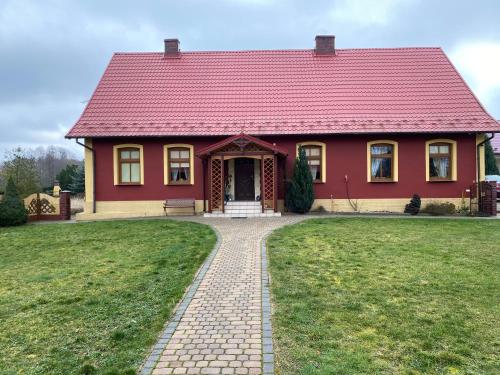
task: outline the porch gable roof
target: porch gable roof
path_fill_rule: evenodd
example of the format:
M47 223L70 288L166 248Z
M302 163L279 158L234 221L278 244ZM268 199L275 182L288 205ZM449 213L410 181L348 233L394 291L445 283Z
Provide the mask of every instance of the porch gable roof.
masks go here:
M203 158L207 157L212 154L216 153L221 150L225 147L229 145L233 144L239 147L243 153L245 146L251 143L255 144L260 147L275 154L279 154L283 156L287 156L288 152L284 149L269 142L264 141L258 138L242 133L240 133L229 137L223 140L213 144L199 151L197 154L198 157Z

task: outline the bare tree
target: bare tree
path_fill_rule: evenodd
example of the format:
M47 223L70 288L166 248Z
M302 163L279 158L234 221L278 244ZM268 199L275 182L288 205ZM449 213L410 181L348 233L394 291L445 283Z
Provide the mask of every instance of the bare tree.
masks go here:
M49 146L45 147L41 146L33 149L28 148L24 149L19 147L6 153L5 162L0 167L1 174L0 175L0 191L4 187L7 180L6 176L14 173L14 181L18 184L15 175L21 176L21 169L25 169L35 179L28 183L27 175L23 174L21 180L26 181L27 187L19 189L24 193L29 190L33 190L36 185L36 190L44 190L51 189L54 185L58 173L68 165L81 165L82 161L76 159L72 153L63 147Z
M36 192L40 192L40 180L36 165L36 161L34 157L21 148L19 147L6 153L6 160L3 164L2 169L2 177L4 181L8 181L10 177L17 187L20 195L23 197Z

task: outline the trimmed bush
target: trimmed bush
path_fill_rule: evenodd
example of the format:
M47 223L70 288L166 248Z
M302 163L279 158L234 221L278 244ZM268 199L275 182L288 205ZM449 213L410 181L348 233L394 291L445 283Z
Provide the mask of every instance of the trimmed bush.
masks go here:
M311 173L307 161L305 150L301 146L299 149L299 155L295 160L293 176L288 186L286 194L286 206L289 211L297 213L305 213L310 210L314 201L313 182Z
M419 213L421 205L421 200L419 195L418 194L414 194L409 204L408 203L405 207L404 213L408 213L412 215L416 215Z
M456 212L456 207L453 203L447 202L443 203L430 203L425 206L420 212L425 213L434 216L455 215L457 211Z
M20 198L17 191L17 188L11 176L7 182L6 191L2 201L0 201L0 227L5 226L13 226L25 224L27 221L27 211L22 200Z

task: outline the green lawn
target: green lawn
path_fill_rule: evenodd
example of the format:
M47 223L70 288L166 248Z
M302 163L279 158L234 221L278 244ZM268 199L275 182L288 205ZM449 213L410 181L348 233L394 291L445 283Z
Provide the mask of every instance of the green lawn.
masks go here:
M270 258L274 312L273 319L276 350L277 374L500 374L500 221L489 220L326 218L311 220L279 230L268 239Z
M29 225L17 228L0 229L0 374L73 374L87 373L110 374L134 374L147 355L158 334L199 267L214 246L216 238L211 228L199 224L164 220L144 220L67 224Z

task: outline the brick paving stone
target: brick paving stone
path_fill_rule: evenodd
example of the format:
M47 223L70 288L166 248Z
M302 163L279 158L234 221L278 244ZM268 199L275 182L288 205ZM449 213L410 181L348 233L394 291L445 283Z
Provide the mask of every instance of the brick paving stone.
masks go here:
M202 218L186 219L211 225L218 231L220 238L220 246L199 284L196 290L190 290L176 312L172 321L168 326L158 344L160 353L152 374L263 374L263 364L267 374L272 363L272 347L267 344L271 340L270 311L267 286L262 293L262 275L266 274L267 268L266 263L262 269L261 243L265 235L276 228L301 221L300 217L286 216L273 218L252 218L240 220L221 218ZM143 367L142 374L150 373Z

